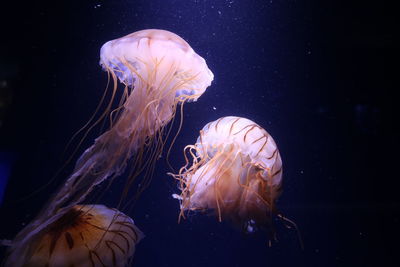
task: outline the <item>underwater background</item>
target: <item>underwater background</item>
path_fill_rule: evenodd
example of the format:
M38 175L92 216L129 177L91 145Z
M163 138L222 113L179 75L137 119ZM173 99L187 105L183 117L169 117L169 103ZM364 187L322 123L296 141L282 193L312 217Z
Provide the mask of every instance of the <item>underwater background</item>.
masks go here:
M204 58L215 76L213 83L197 102L185 104L183 127L171 151L170 162L176 170L185 163L182 152L185 145L195 143L200 129L207 123L228 115L247 117L260 125L272 135L278 146L283 160L283 192L277 203L279 210L298 225L304 245L302 250L295 230L286 228L280 221L274 221L278 240L269 248L266 233L245 234L227 222L218 223L215 217L198 213L178 223L179 203L171 195L178 192L176 182L167 174L170 170L163 156L158 162L150 187L144 192L130 215L146 236L138 245L134 258L134 266L374 266L398 266L397 250L399 237L400 207L397 178L398 144L394 111L394 55L398 47L394 42L395 12L386 2L348 1L342 4L338 1L213 1L134 0L130 1L71 1L2 3L0 61L0 239L12 239L18 231L36 215L42 206L70 173L79 154L91 145L98 132L92 132L73 159L51 183L44 187L67 160L64 150L70 138L90 117L102 95L107 79L99 64L99 49L105 42L142 29L157 28L172 31L186 40L198 54ZM113 203L119 199L119 190L109 190L100 204ZM1 248L0 260L6 251Z

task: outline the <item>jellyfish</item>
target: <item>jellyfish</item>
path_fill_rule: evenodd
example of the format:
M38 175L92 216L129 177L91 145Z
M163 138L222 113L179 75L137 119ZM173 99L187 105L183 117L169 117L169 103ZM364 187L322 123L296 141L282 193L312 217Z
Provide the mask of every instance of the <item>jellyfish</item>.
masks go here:
M144 176L151 176L151 171L164 146L166 133L166 127L174 117L179 103L183 111L183 103L195 101L202 95L213 80L213 74L202 57L195 53L188 43L177 35L169 31L154 29L149 29L132 33L128 35L105 43L100 49L100 64L103 70L107 72L109 80L112 80L111 93L111 98L104 112L95 121L93 116L84 128L87 129L83 137L95 126L106 119L110 121L109 128L97 138L92 146L85 150L78 160L72 173L61 187L47 203L37 217L20 231L12 242L10 258L17 258L24 253L26 247L32 247L36 242L38 236L47 231L48 227L59 220L75 206L83 202L91 191L107 179L111 181L125 171L128 164L132 170L125 187L122 196L126 196L129 188L141 171L145 170ZM118 88L118 80L122 85L118 107L112 110Z
M282 160L276 144L272 137L262 127L248 119L239 117L227 116L206 124L202 130L195 144L186 146L184 152L186 161L186 165L181 168L178 174L170 174L179 181L180 195L174 195L180 202L180 213L179 218L185 218L190 211L210 211L217 216L219 221L227 219L240 226L247 232L253 232L260 228L266 229L275 210L275 202L281 191L282 175Z
M117 92L117 79L124 87L120 106L110 113L111 128L96 139L94 144L84 152L78 160L71 176L60 191L56 194L46 212L50 214L62 207L67 203L72 206L82 201L91 190L106 179L121 175L125 169L128 161L134 154L137 160L133 165L139 170L150 167L158 157L164 144L163 137L165 126L174 118L177 106L186 102L195 101L203 94L213 79L213 74L208 68L204 59L194 52L190 45L179 36L169 31L154 29L135 32L121 38L106 42L100 49L100 64L113 80L112 100ZM146 166L141 166L144 148L154 146L145 162ZM110 102L104 114L110 109Z
M29 256L20 255L11 262L10 259L6 266L56 266L60 267L65 266L126 266L128 262L134 253L136 244L143 238L143 234L135 225L132 219L118 210L109 208L103 205L76 205L69 210L56 221L49 225L40 235L36 236L35 241L31 246L25 248L29 253L24 254Z

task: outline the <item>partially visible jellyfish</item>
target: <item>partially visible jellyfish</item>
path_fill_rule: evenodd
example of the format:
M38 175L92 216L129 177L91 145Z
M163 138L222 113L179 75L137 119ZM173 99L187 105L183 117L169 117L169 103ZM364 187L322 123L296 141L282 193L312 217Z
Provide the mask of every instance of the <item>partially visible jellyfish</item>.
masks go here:
M19 255L11 260L10 257L5 266L50 266L64 267L75 266L126 266L134 253L136 244L143 238L143 234L135 225L132 219L116 209L111 209L101 205L76 205L56 221L49 225L40 235L36 236L35 240L26 250L24 254Z
M180 200L180 218L190 211L211 211L217 215L219 221L228 219L241 226L246 232L253 232L259 228L266 228L269 224L272 216L275 211L275 202L280 193L282 178L282 161L276 144L271 136L262 128L252 121L244 118L230 116L221 118L205 125L201 131L196 143L185 147L186 165L180 169L179 174L172 174L179 182L181 194L173 196Z
M82 154L75 166L74 170L63 186L52 198L37 217L23 229L18 234L12 242L10 258L18 258L27 247L31 247L47 228L68 213L71 208L84 201L93 188L107 179L112 179L122 174L125 170L129 159L134 157L133 162L128 162L133 170L127 182L122 197L126 196L128 189L140 171L145 170L145 177L151 176L151 171L164 146L165 129L167 125L174 117L177 105L196 100L202 95L213 80L213 74L208 68L204 59L195 53L188 43L176 34L164 30L151 29L135 32L124 37L107 42L102 47L100 53L100 64L112 79L113 83L110 101L102 115L95 121L90 126L84 136L97 124L108 117L110 121L110 128L96 139L93 145ZM110 110L118 89L118 81L123 84L122 96L116 109Z

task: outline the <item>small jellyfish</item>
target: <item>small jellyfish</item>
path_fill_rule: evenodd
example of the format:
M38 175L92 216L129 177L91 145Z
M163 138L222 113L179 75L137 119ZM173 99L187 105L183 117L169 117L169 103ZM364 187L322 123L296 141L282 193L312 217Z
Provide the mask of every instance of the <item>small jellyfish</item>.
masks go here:
M8 260L5 266L55 266L59 267L78 266L126 266L135 251L136 244L143 238L143 234L135 225L132 219L124 214L115 209L111 209L101 205L76 205L56 221L47 227L45 231L38 235L30 247L26 247L25 251L17 257Z
M272 137L261 127L252 121L244 118L230 116L221 118L205 125L201 131L196 143L185 147L186 165L180 169L179 174L171 174L179 181L180 195L173 196L180 200L180 218L190 211L201 211L212 210L217 216L219 221L226 218L241 226L246 232L252 232L259 228L266 228L275 210L275 202L280 193L282 178L282 162L278 148Z

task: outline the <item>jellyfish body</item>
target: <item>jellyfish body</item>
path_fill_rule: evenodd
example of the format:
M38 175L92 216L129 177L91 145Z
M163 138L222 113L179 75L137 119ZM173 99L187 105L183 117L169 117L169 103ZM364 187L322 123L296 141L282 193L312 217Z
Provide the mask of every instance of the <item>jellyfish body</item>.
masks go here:
M211 210L217 215L220 221L224 218L230 219L239 224L247 231L252 232L259 226L264 226L268 223L275 208L275 201L280 192L282 177L282 161L276 144L271 136L261 127L248 119L230 116L221 118L208 124L202 129L195 145L190 145L185 148L186 165L182 167L179 173L173 176L180 181L181 195L176 197L181 201L181 216L185 216L188 211L205 210ZM187 153L192 157L192 165L188 158Z
M51 225L37 237L35 242L26 250L30 250L29 256L25 258L20 254L19 262L8 262L7 266L55 266L59 267L66 266L126 266L129 260L134 254L136 244L143 238L143 234L135 225L132 219L124 214L115 209L111 209L101 205L76 205Z
M164 145L163 136L164 127L174 118L177 105L190 101L196 101L205 91L213 79L213 75L203 58L196 54L186 41L174 33L162 30L151 29L135 32L124 37L104 43L100 52L100 64L113 80L111 99L104 113L100 118L104 118L109 114L110 128L96 139L93 145L86 150L78 160L71 175L43 209L37 218L20 231L12 242L10 260L14 260L24 253L25 249L35 243L36 237L41 235L50 225L57 221L73 207L83 201L93 188L108 179L112 179L122 174L125 170L129 159L135 155L132 165L133 170L125 188L129 187L139 172L144 169L152 169L156 160L160 154ZM118 80L123 86L122 96L118 107L111 111L111 107L118 88ZM150 150L146 159L144 155L145 148Z

